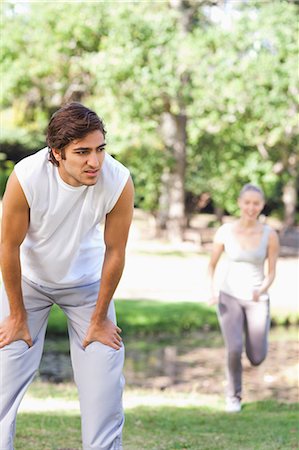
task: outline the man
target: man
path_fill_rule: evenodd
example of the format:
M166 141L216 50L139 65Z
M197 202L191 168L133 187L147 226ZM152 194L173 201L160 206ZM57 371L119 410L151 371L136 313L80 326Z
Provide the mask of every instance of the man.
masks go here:
M8 182L3 202L1 261L3 283L0 310L0 450L12 450L17 410L23 396L38 369L42 353L48 316L52 305L58 304L67 316L71 357L75 381L78 388L81 413L83 450L122 450L121 435L124 422L122 404L124 347L116 321L112 296L121 277L124 265L126 244L133 211L133 185L127 169L105 152L105 130L101 119L92 111L78 103L70 103L59 110L53 115L48 126L47 147L17 163ZM105 221L103 238L98 224Z

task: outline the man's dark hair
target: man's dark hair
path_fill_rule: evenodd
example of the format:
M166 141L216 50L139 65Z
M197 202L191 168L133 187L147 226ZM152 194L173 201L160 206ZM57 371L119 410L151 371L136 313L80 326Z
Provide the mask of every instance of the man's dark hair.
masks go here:
M59 162L55 158L52 151L52 148L59 150L63 159L65 159L64 148L70 143L75 140L81 139L91 132L99 130L105 138L106 132L103 122L95 112L89 109L80 103L76 102L67 104L54 113L51 118L48 127L46 140L49 151L49 159L54 165L59 166Z

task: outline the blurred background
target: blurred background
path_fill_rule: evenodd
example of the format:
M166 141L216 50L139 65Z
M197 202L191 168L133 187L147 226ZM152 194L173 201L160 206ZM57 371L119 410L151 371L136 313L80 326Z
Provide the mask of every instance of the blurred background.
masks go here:
M260 185L265 191L267 199L266 214L279 219L285 229L294 226L298 217L296 206L298 184L298 1L277 0L273 1L238 0L200 1L171 0L159 2L33 2L7 1L2 3L1 70L1 194L13 163L45 146L45 130L51 114L68 101L79 101L94 109L105 121L107 128L108 151L131 169L136 189L136 207L152 214L157 231L174 240L182 240L194 214L201 212L215 213L217 220L236 211L236 198L242 185L249 181Z
M125 372L128 388L126 408L137 407L143 401L149 405L154 398L162 405L172 401L165 393L170 392L174 402L191 403L190 392L197 405L208 402L216 407L223 394L223 369L224 351L214 310L198 303L207 301L206 270L213 234L221 222L232 220L237 213L236 199L241 188L247 182L258 184L264 190L267 201L261 219L274 227L279 233L281 248L277 277L272 288L273 324L285 326L272 332L269 357L262 369L253 373L249 365L244 367L248 398L252 400L271 399L288 402L298 400L298 330L290 326L298 323L298 253L299 243L298 216L298 131L298 22L299 0L196 0L71 2L2 1L1 6L1 75L0 196L4 191L7 179L17 161L45 146L45 131L51 115L68 101L78 101L95 110L104 120L107 130L107 151L130 169L136 188L135 213L128 248L127 266L116 294L119 321L127 341L127 358ZM65 384L72 379L67 343L57 343L57 336L63 338L67 326L55 309L47 330L52 339L46 348L39 380ZM151 434L144 433L137 444L130 441L129 449L153 449ZM187 448L198 450L196 444L170 444L173 433L169 433L169 442L154 448ZM138 408L127 423L135 426L141 413ZM282 446L260 447L256 443L254 448L294 448L285 441ZM39 387L34 387L29 399L38 398ZM135 387L146 389L136 399ZM223 448L208 443L206 449ZM48 448L39 442L35 448ZM243 444L236 443L236 448L246 448ZM235 448L229 439L229 448Z

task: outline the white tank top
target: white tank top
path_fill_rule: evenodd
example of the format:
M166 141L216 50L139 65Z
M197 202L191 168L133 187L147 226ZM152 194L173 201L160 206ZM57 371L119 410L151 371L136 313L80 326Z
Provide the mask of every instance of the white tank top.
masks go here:
M227 269L220 288L224 292L236 298L247 300L253 300L253 289L260 287L264 279L264 264L267 257L267 252L269 236L271 229L268 225L264 225L260 243L255 249L250 250L246 250L241 247L233 233L232 228L232 224L224 224L219 229L215 237L215 241L223 243L228 260ZM269 298L266 293L260 297L261 300Z
M84 186L74 187L67 184L61 179L57 167L48 161L48 149L44 148L33 155L25 158L15 165L14 170L24 192L30 208L30 222L28 232L21 246L21 259L22 275L35 283L48 287L74 287L92 283L100 279L105 250L105 246L100 225L105 219L107 213L112 210L121 194L128 179L129 170L106 153L98 181L94 186Z

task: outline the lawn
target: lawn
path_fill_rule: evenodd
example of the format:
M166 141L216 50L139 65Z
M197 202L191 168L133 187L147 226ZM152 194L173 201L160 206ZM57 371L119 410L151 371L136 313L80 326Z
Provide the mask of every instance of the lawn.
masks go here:
M168 302L148 300L116 300L115 304L118 318L118 324L122 328L124 337L129 336L166 335L179 336L183 333L202 330L219 330L219 327L215 307L209 307L203 304L192 302ZM66 335L66 319L61 309L55 304L51 311L47 331L49 335ZM282 314L279 310L279 312L272 311L272 325L281 325L298 324L299 320L299 313Z
M126 421L124 431L124 450L241 450L293 450L298 448L298 404L281 404L275 401L265 401L245 404L241 414L228 414L223 411L223 402L211 398L211 403L208 408L208 400L197 395L177 393L170 398L168 393L155 392L150 394L142 391L134 392L134 390L126 393ZM37 407L37 411L21 412L18 417L15 450L77 450L81 449L80 420L78 408L73 406L76 395L75 388L68 384L65 389L44 383L39 383L29 391L30 398L39 400L41 408ZM48 395L57 403L57 409L45 410L45 400ZM138 395L137 406L130 400Z
M160 391L131 388L125 390L125 407L126 419L124 431L124 450L293 450L298 449L298 403L280 403L274 399L244 404L241 414L229 415L224 412L223 396L211 395L203 395L192 393ZM76 390L72 382L59 385L41 382L34 382L25 398L25 404L18 415L15 450L81 450L80 421ZM215 310L204 305L190 302L176 303L139 300L118 301L115 303L124 338L163 336L182 336L196 330L219 330ZM54 305L50 316L48 332L52 337L66 334L66 319L58 307Z

